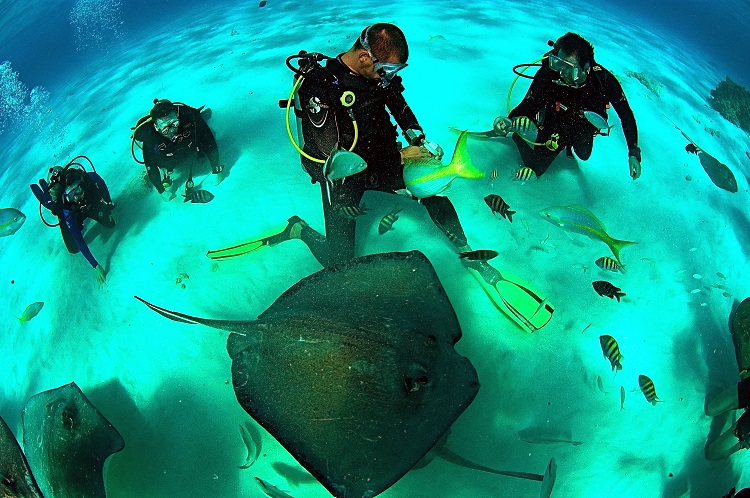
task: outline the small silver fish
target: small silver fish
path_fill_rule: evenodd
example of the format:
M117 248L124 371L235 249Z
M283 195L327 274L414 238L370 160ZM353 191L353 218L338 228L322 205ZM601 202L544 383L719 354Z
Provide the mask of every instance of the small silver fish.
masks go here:
M257 477L254 477L257 485L261 490L265 494L271 498L293 498L292 496L280 490L276 487L265 481Z
M586 110L582 112L584 116L592 125L598 129L600 134L605 136L609 135L609 132L612 127L613 126L609 125L607 119L599 114L593 111Z
M393 224L399 219L398 214L402 210L397 204L390 212L383 217L379 223L378 228L378 233L381 235L387 232L393 228Z
M727 277L721 272L716 272L716 274L719 278L726 279Z
M639 375L639 386L641 390L648 402L655 406L660 401L657 397L654 384L652 380L648 377L644 375Z
M21 316L17 318L21 324L34 318L41 310L44 304L43 302L35 302L28 305L23 312Z
M597 386L599 390L603 393L607 394L607 393L604 388L603 383L601 376L597 376Z
M620 396L621 410L624 410L625 395L626 395L625 391L624 386L621 386L620 391Z
M600 345L605 358L609 360L611 364L612 370L616 372L622 369L621 360L624 358L619 349L617 341L611 335L602 335L600 338Z
M260 446L259 444L260 440L259 436L253 426L247 421L244 428L242 425L239 425L241 437L247 449L247 456L244 464L237 467L240 469L246 469L252 466L257 460L260 453Z

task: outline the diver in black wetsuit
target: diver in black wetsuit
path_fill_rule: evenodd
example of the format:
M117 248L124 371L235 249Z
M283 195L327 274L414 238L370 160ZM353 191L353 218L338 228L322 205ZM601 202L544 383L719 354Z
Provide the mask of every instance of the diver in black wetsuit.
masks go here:
M583 113L587 111L592 112L605 119L611 102L620 119L628 147L628 162L630 175L635 181L641 174L641 152L638 146L638 134L635 118L620 84L611 72L594 61L594 47L587 41L575 33L567 33L553 43L553 50L546 54L524 99L506 118L497 118L495 131L502 135L527 128L530 120L538 127L538 134L532 146L517 132L512 137L518 149L525 166L530 168L539 176L545 172L561 150L565 149L569 158L573 158L573 151L581 160L587 160L591 155L594 137L598 134L605 134L609 130L599 130Z
M86 158L93 170L93 163L85 156L78 156L66 165L50 168L47 180L39 180L39 184L30 185L39 202L57 216L62 236L68 251L73 254L80 251L93 268L97 282L102 283L106 280L105 272L91 252L83 237L82 231L84 221L89 218L94 220L108 228L114 228L115 222L112 213L114 205L104 180L94 171L87 172L82 164L76 161Z
M165 99L161 100L156 99L148 116L140 119L134 133L134 139L142 143L143 159L151 182L166 201L172 200L175 196L171 189L172 181L171 175L174 169L190 160L190 169L185 191L192 189L192 162L195 156L207 157L212 169L213 184L217 185L221 182L223 166L220 162L218 145L212 132L201 115L200 110L181 104L177 104Z
M357 209L365 190L392 192L405 188L403 177L403 159L417 159L421 157L442 156L442 150L436 144L425 141L425 135L414 114L404 99L402 81L396 72L406 66L408 47L403 32L393 24L379 23L365 29L351 49L334 59L328 59L325 66L318 65L313 53L310 59L302 59L301 70L304 74L304 81L299 89L298 100L304 144L302 162L313 183L320 183L325 222L326 236L320 235L296 216L291 219L285 232L266 241L270 245L290 238L300 238L307 244L318 261L325 266L353 258L355 254L355 234L356 218L347 214ZM462 248L468 244L452 203L445 197L434 196L420 199L433 221L457 248ZM368 164L365 170L332 183L326 183L321 159L328 158L335 146L349 150L354 143L353 151ZM391 114L409 143L408 147L399 150L397 129L390 121Z

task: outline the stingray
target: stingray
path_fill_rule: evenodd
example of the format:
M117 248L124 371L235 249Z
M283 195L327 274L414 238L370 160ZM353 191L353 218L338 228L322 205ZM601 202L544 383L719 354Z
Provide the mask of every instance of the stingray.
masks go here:
M12 432L3 419L0 416L0 497L5 498L17 497L24 498L42 498L42 494L35 480L25 457Z
M731 170L724 164L706 152L701 148L676 125L672 123L675 127L689 143L686 147L686 151L697 155L702 166L712 182L718 187L729 192L736 193L738 190L737 182Z
M743 378L750 370L750 297L744 300L730 313L729 326L733 341L740 374Z
M231 331L226 346L232 362L232 380L238 403L291 453L293 457L336 497L373 497L394 484L431 449L476 396L479 386L474 366L453 349L462 334L457 317L431 264L423 254L415 252L370 255L322 270L296 283L254 321L231 321L204 319L170 311L142 301L167 318Z
M46 498L71 497L105 497L103 473L104 463L110 455L124 449L124 439L87 398L74 382L58 388L39 393L30 398L23 411L24 445L30 465Z

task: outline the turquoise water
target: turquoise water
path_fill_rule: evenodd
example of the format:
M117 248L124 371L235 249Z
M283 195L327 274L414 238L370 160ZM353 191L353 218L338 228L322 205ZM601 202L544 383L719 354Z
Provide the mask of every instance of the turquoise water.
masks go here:
M320 232L324 227L318 187L310 184L287 137L278 100L288 96L291 80L283 58L304 49L332 54L347 50L363 27L375 21L396 22L408 36L411 54L404 76L405 96L431 139L451 151L457 137L448 128L489 129L495 116L504 115L513 65L538 59L547 49L546 41L572 29L595 44L597 60L619 77L638 121L644 175L634 183L627 174L627 148L616 116L611 137L598 137L590 161L558 159L541 179L522 183L510 179L520 160L510 141L469 142L474 164L499 176L491 188L485 180L456 182L450 194L471 245L499 251L493 265L530 283L557 307L553 322L532 336L496 310L418 203L406 204L394 231L378 236L377 223L397 202L393 195L371 192L363 199L372 212L358 221L358 253L420 250L431 260L458 316L464 334L456 349L475 365L482 386L476 399L454 425L448 448L489 467L542 474L551 457L559 464L554 496L722 496L732 485L750 486L743 451L719 463L704 460L704 445L734 421L704 416L705 399L739 380L726 320L733 304L750 294L748 181L750 165L748 137L706 105L707 93L728 75L747 83L741 65L726 67L732 44L721 55L691 44L688 33L619 7L533 2L307 4L269 1L262 10L257 3L178 4L86 3L91 29L78 33L69 15L75 4L49 2L20 13L10 4L2 21L16 36L0 60L8 60L28 90L42 85L16 109L28 110L25 118L7 124L0 137L0 206L20 209L28 218L17 234L0 239L0 316L5 317L0 413L20 440L22 407L33 394L74 381L123 435L127 447L110 458L105 474L109 497L262 496L251 477L258 476L297 497L328 495L269 434L263 432L263 454L249 470L238 470L247 454L237 427L249 419L233 396L225 332L167 321L133 299L135 294L164 307L211 318L254 319L287 288L321 268L301 241L292 241L220 264L205 258L206 251L242 242L297 213ZM211 204L164 203L144 180L143 169L130 158L130 127L149 110L155 97L212 107L211 124L229 172ZM45 228L28 185L79 153L88 155L107 182L117 206L113 231L87 223L86 241L108 273L105 286L98 286L84 257L67 254L58 229ZM478 473L439 460L411 472L382 495L391 497L484 496L538 496L539 483ZM564 232L541 219L539 209L575 203L584 205L600 218L612 236L639 242L623 250L624 276L603 272L592 262L609 252L603 244ZM733 194L715 188L666 116L735 172L740 192ZM614 377L598 343L603 333L618 339L625 368ZM497 192L517 211L512 224L492 216L482 197ZM591 281L612 280L628 295L619 303L595 295ZM663 403L652 407L637 390L639 373L650 376ZM530 429L584 444L526 442L518 433ZM46 303L38 316L21 326L14 318L35 300ZM627 72L637 72L662 85L657 95ZM35 39L30 30L41 22L51 40ZM529 84L520 80L511 103L519 102ZM18 39L45 48L32 56ZM620 411L619 386L626 389L625 409ZM733 6L736 19L744 20L742 3Z

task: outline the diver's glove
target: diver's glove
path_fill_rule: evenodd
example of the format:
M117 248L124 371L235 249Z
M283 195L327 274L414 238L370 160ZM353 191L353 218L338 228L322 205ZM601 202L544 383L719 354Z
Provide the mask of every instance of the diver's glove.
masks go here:
M493 126L494 132L499 136L506 137L512 130L512 122L510 118L500 116L495 118Z
M641 174L641 152L640 148L636 146L629 149L629 170L631 178L635 180L639 178Z
M430 153L430 155L438 160L441 160L444 154L444 152L441 146L435 142L425 141L422 146L425 149Z
M218 186L223 180L223 172L224 166L220 164L220 165L217 166L213 168L212 174L211 176L213 185Z

